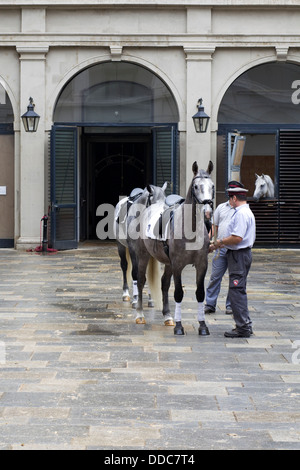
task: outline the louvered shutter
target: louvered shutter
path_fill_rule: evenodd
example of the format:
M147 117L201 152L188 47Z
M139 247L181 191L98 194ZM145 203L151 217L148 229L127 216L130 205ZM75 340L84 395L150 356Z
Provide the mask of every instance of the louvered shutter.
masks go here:
M279 151L279 211L280 215L279 219L280 229L280 245L300 245L300 131L280 130Z
M54 127L51 132L51 236L52 246L57 249L70 249L77 248L78 244L78 213L77 180L77 128L67 127Z
M157 186L162 186L167 180L169 184L166 191L166 194L174 193L178 191L177 184L177 158L178 154L177 149L178 149L177 142L176 130L174 126L169 127L153 128L154 140L154 181Z
M256 239L255 246L278 247L279 239L279 203L277 199L266 198L268 199L262 199L258 202L248 201L251 209L254 214L256 222Z

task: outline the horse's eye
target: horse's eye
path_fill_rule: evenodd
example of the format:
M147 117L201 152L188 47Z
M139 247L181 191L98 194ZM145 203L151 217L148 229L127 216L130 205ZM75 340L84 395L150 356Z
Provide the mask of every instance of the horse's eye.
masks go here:
M198 189L198 185L195 185L194 187L197 191Z

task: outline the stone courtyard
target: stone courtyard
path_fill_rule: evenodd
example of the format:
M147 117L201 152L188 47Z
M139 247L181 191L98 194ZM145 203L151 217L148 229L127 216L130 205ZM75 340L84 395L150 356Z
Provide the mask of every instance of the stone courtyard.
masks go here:
M161 313L154 308L145 308L147 325L136 325L134 312L129 303L122 302L122 279L116 247L112 242L95 245L83 245L77 250L46 254L31 253L5 249L0 251L0 449L66 449L172 450L271 449L300 449L300 250L253 249L253 263L248 280L249 305L255 333L250 339L226 339L223 333L234 325L232 317L224 314L228 277L224 278L216 313L206 317L211 336L199 338L195 294L194 268L188 267L184 272L185 295L182 310L186 336L175 338L172 327L163 326ZM211 256L206 281L207 285L211 262ZM170 294L173 306L173 285Z

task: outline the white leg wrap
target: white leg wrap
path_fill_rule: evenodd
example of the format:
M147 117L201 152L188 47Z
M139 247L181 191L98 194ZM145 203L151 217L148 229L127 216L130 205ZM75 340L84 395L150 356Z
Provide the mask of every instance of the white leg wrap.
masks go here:
M137 296L138 294L137 281L133 281L133 296Z
M175 302L175 314L174 318L175 322L180 322L181 320L181 303L179 303Z
M199 323L201 321L205 321L204 304L204 302L198 302L198 319Z

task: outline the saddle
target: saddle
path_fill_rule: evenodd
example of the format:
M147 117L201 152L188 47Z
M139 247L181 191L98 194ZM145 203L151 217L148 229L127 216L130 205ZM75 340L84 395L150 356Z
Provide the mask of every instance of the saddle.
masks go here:
M178 195L173 194L166 197L165 203L167 207L162 211L160 210L153 213L147 225L146 236L151 239L160 241L164 241L168 240L170 231L170 227L173 220L174 212L185 200L185 199Z
M120 204L118 213L116 215L116 220L117 224L120 224L125 223L130 208L133 203L140 197L143 192L144 191L140 188L136 188L131 191L129 197L125 198L123 203L123 199L121 204Z

